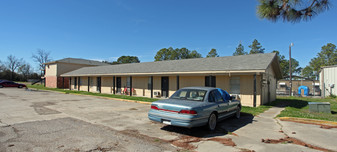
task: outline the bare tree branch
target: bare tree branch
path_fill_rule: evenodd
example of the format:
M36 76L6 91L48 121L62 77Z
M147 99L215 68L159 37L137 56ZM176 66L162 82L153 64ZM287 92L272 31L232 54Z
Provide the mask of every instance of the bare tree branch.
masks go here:
M44 49L37 49L37 50L36 54L33 54L32 56L33 60L39 64L39 70L44 69L45 69L45 67L44 63L50 62L51 61L50 54L51 52L43 50Z
M23 61L22 57L21 59L17 59L15 56L11 55L10 54L7 58L6 67L10 70L12 74L11 75L11 80L15 79L13 78L15 70L19 67L20 67L23 62Z

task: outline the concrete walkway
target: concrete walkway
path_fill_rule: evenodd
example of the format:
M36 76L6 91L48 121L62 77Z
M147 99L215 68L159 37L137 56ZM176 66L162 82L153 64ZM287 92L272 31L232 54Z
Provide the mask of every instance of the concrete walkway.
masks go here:
M292 122L281 121L275 118L284 108L273 107L258 116L254 117L250 123L233 131L233 127L232 123L235 123L235 119L231 120L225 121L225 124L220 125L222 126L220 127L233 133L222 136L225 138L231 138L236 145L237 146L225 146L220 144L213 141L204 141L193 144L198 147L195 151L209 151L210 149L217 148L213 151L255 151L259 152L270 151L278 151L282 152L287 151L299 151L320 151L315 149L309 148L305 146L300 145L286 142L275 144L262 142L262 139L273 139L278 140L282 138L286 138L287 136L296 138L308 144L316 146L327 149L333 151L337 149L336 145L337 133L337 129L323 129L316 125L301 124ZM248 119L243 116L242 119Z

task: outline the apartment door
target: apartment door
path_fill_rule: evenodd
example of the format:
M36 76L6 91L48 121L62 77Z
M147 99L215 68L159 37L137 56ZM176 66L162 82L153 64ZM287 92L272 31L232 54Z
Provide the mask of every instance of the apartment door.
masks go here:
M117 89L117 93L121 93L122 89L121 91L121 77L116 77L116 81L117 85L116 83Z
M164 97L168 97L169 95L169 77L162 77L161 82L161 95Z
M101 77L97 77L97 92L101 92Z

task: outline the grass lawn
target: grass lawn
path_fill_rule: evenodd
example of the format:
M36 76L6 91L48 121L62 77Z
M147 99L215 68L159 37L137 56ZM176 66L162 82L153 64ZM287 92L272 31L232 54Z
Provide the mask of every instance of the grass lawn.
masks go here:
M48 90L61 92L65 93L76 94L89 95L103 97L114 98L123 99L139 101L152 102L159 100L159 99L150 98L142 97L129 96L123 95L106 94L102 93L95 93L83 91L63 90L65 89L51 88L45 87L42 85L34 85L26 84L28 88L33 88L43 90Z
M254 116L259 115L259 114L264 112L273 106L264 105L262 105L258 107L252 107L242 106L241 112L251 114Z
M278 97L276 101L271 104L273 106L282 106L287 107L276 117L294 117L305 118L322 120L333 121L337 122L337 102L336 98L324 98L326 99L314 98L294 97ZM332 113L331 114L323 113L310 113L309 111L309 107L308 102L330 102L331 109Z

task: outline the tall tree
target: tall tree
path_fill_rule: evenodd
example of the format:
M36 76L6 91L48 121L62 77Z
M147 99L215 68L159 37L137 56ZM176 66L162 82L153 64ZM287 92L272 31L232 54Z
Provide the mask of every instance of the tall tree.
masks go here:
M326 45L322 46L321 51L322 52L319 52L315 58L311 59L310 63L309 64L312 69L317 72L319 71L321 67L325 66L336 65L337 63L337 52L336 45L332 44L333 43L329 43Z
M274 22L278 20L283 19L284 22L290 22L294 23L298 22L302 20L306 21L312 19L310 18L314 16L329 9L330 3L329 5L330 0L259 0L259 4L257 8L257 13L260 18L270 20Z
M2 72L6 70L6 66L0 61L0 72Z
M164 48L160 50L157 52L155 57L154 57L156 62L157 61L170 60L171 58L171 54L173 49L171 46L170 48L166 49L168 48Z
M218 53L217 53L216 49L212 48L214 49L211 49L211 50L206 57L208 58L209 57L219 57Z
M202 55L195 50L194 50L190 53L189 58L202 58Z
M46 51L42 49L37 49L37 50L36 54L33 54L32 57L34 61L38 63L39 67L39 70L43 70L44 72L45 68L45 64L43 64L51 61L50 53L51 53L50 51Z
M243 55L247 55L248 53L244 51L244 46L240 43L236 49L236 50L233 54L233 56Z
M7 57L7 61L6 65L7 67L11 72L11 78L9 79L14 80L14 74L18 67L20 67L23 61L22 57L21 59L19 59L12 55L10 55Z
M122 56L117 59L117 63L121 64L128 63L140 63L140 61L137 56Z
M18 68L18 72L22 75L25 81L27 80L29 75L33 73L32 70L31 66L29 65L31 64L25 63L23 62L21 66Z
M195 50L191 51L186 48L182 48L180 49L178 48L174 49L171 47L167 48L164 48L158 51L155 56L155 61L172 60L186 59L191 58L200 58L202 57L201 54L196 51Z
M250 46L248 47L251 48L250 53L248 54L253 54L264 53L264 49L265 51L264 47L263 49L260 43L259 44L258 40L254 39L254 40Z
M316 77L315 73L311 67L309 66L305 66L307 67L303 68L302 73L303 77L312 79L316 79Z
M272 51L272 52L277 54L280 65L281 71L283 76L289 76L289 60L285 58L285 56L280 54L279 51L276 50ZM299 67L299 63L296 59L292 58L292 75L297 74L297 75L301 72L301 68Z

